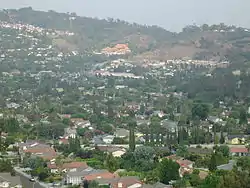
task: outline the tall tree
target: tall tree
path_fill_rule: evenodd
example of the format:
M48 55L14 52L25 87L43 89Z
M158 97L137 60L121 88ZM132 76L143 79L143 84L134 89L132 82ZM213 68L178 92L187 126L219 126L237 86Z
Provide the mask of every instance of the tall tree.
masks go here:
M247 122L247 114L245 109L243 108L241 108L240 111L239 123L242 125L242 124L246 124Z
M225 139L223 133L224 132L221 132L220 141L219 140L220 144L224 144L225 143Z
M128 125L129 129L129 147L130 151L134 151L135 149L135 131L136 123L135 121L131 121L131 123L130 121Z
M216 154L214 154L216 153L212 154L209 164L209 170L211 171L215 171L217 168Z
M112 172L116 171L119 167L119 165L116 159L112 154L113 153L109 153L106 158L105 163L106 168L111 172Z

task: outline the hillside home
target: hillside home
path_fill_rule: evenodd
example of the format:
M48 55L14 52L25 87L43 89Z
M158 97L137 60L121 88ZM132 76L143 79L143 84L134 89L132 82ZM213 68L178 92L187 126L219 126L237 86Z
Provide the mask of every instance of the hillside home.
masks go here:
M49 162L47 165L47 166L51 171L51 173L56 173L60 172L60 171L65 173L68 172L76 172L78 168L79 169L87 169L88 167L87 163L85 162L73 162L65 163L60 166L56 165L56 163L54 162Z
M29 153L34 156L44 158L42 159L51 161L55 160L55 159L57 155L56 151L50 146L46 144L40 143L37 141L27 141L24 143L20 143L18 144L20 156L21 154L21 159L23 159L24 155L27 153Z
M117 128L115 132L115 137L120 138L128 138L129 136L129 130L128 130L121 128Z
M89 168L85 169L87 168L78 168L74 171L68 171L65 175L63 179L64 183L68 185L69 184L75 185L79 185L83 183L83 177L89 174L94 171L94 169L90 167Z
M231 148L230 149L230 154L233 156L241 157L244 156L250 156L250 153L246 147L233 147Z
M104 135L102 138L103 142L106 144L111 144L113 142L114 138L114 136L112 135Z
M193 172L193 168L194 162L193 162L189 160L187 160L181 157L174 155L170 155L172 156L165 157L174 161L180 165L179 172L180 177L183 177L183 175L188 173L189 174Z
M229 144L236 145L245 144L246 138L246 136L244 135L228 135L225 140L227 140L225 141Z

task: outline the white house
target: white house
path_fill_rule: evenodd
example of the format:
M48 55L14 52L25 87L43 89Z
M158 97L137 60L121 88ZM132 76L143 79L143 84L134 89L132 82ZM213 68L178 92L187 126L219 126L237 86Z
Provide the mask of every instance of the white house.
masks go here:
M105 142L107 144L111 144L113 142L114 138L114 136L112 135L106 135L108 136L104 136L102 139L104 143Z

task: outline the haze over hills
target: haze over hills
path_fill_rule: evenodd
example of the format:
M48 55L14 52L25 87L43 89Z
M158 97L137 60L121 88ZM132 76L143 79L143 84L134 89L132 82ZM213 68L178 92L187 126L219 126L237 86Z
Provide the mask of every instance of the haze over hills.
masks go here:
M19 23L28 24L46 29L54 29L62 31L66 31L74 33L74 35L68 36L63 35L57 36L47 36L52 42L56 46L70 51L75 50L82 52L89 51L87 52L99 51L104 48L110 46L127 43L132 52L132 56L137 58L169 59L180 58L214 60L225 60L232 51L241 51L245 53L249 52L250 33L248 29L242 28L238 28L234 26L226 26L225 24L213 25L210 26L205 24L200 27L193 25L185 27L181 33L174 33L157 26L147 26L134 23L129 23L125 21L112 19L104 20L90 18L77 16L75 13L59 13L52 11L45 12L41 11L36 11L31 8L23 8L18 10L5 10L0 12L0 20L9 23Z
M205 23L212 25L213 24L218 24L222 22L228 25L235 25L245 27L250 27L250 24L248 18L249 13L248 8L250 4L249 0L242 0L238 1L232 0L222 0L218 1L214 0L206 1L208 0L184 0L186 1L178 0L159 0L151 1L137 0L138 1L130 0L124 1L108 0L104 1L94 0L45 0L41 1L33 0L10 0L1 2L0 8L18 8L30 6L37 10L54 10L58 12L76 12L78 15L85 16L103 18L109 18L107 17L117 18L131 22L141 23L139 24L158 25L166 29L172 31L180 31L187 25L195 23L196 24L201 25Z

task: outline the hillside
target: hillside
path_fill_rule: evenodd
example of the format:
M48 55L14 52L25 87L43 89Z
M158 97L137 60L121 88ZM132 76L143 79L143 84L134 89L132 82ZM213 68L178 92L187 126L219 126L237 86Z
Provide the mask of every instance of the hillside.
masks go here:
M99 51L106 47L115 45L121 43L128 43L134 58L147 58L164 59L183 58L210 59L221 60L226 58L233 52L237 51L246 53L250 51L250 33L247 29L225 26L224 24L208 26L204 25L200 27L194 26L189 26L183 29L182 33L173 33L156 26L145 26L134 23L128 23L124 21L111 19L103 20L77 16L75 13L68 14L51 11L46 12L36 11L31 8L24 8L17 10L5 10L0 12L0 19L2 22L27 24L46 29L51 31L56 30L57 35L46 35L54 46L62 50L70 51L77 50L81 52L90 51L88 52ZM74 33L74 35L62 35L60 32Z

